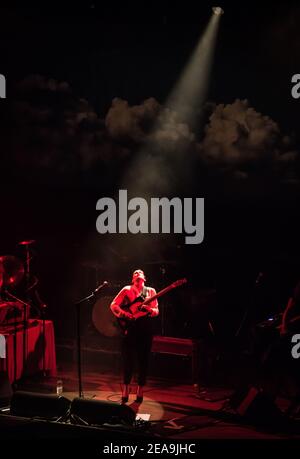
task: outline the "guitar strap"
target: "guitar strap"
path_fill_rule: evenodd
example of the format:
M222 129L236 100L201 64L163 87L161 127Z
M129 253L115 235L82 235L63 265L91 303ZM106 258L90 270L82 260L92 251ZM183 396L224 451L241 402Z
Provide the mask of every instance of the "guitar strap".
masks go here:
M144 286L142 292L142 296L145 300L147 296L149 290L148 287Z
M122 307L120 308L128 308L135 303L141 300L144 301L146 299L149 289L148 287L144 286L142 292L140 296L136 298L131 302L126 302L120 306Z

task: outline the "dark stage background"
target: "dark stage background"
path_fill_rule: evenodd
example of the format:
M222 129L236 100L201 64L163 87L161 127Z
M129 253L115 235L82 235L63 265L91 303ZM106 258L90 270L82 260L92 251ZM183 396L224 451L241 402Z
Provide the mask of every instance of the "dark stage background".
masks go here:
M300 276L299 219L299 102L291 98L291 76L300 69L298 48L300 37L293 19L299 16L299 8L293 4L281 3L271 9L251 3L237 7L228 5L220 27L203 124L199 124L194 143L170 146L171 155L163 158L162 166L151 171L152 177L146 194L154 196L205 197L205 238L200 245L186 245L182 237L172 235L99 235L96 231L96 201L103 196L115 196L120 187L129 186L134 197L136 174L129 182L125 174L132 169L136 159L144 147L147 117L137 126L141 132L137 137L128 131L117 137L110 129L107 115L115 97L125 100L129 106L143 107L144 100L153 97L163 105L210 16L210 6L202 4L198 22L196 11L183 12L178 10L138 11L136 20L129 11L105 10L96 4L66 10L29 8L2 10L0 71L7 79L7 98L0 100L1 204L0 255L14 255L24 261L24 247L17 242L34 238L32 271L39 279L39 292L48 307L46 316L54 320L57 339L75 337L75 317L74 302L88 294L106 279L111 284L103 295L110 297L129 281L133 269L140 268L145 271L149 283L158 290L178 278L186 277L189 283L161 300L163 313L156 323L156 332L179 337L202 337L213 332L207 328L210 321L216 338L222 343L231 342L238 336L246 343L251 326L282 310ZM240 162L203 160L203 142L210 116L218 104L233 104L236 99L249 99L249 109L255 111L264 128L265 115L279 124L246 162L242 156L246 135L241 125L237 130L239 138L232 145L241 155ZM83 330L89 329L93 307L93 303L83 308ZM166 152L157 148L152 157L154 163ZM146 181L149 171L146 166L137 177ZM287 154L284 161L278 162L276 157ZM170 188L159 186L169 179ZM24 295L21 284L15 293Z

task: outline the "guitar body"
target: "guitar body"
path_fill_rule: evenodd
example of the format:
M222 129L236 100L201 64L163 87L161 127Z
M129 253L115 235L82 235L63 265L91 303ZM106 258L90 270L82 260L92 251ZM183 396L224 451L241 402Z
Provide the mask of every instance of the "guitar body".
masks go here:
M138 297L134 302L122 305L122 309L126 312L132 314L133 318L134 319L118 318L117 320L120 328L123 333L126 334L131 325L138 319L142 317L146 317L149 313L148 311L144 311L140 309L144 302L144 298L142 297Z

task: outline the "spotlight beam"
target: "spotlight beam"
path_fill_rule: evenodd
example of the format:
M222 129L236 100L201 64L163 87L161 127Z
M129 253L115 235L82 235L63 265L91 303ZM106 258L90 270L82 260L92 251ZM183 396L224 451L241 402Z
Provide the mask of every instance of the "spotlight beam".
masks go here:
M219 14L212 14L211 18L199 42L191 56L178 82L169 96L165 105L176 111L180 116L183 121L194 127L195 119L199 110L205 101L207 94L209 83L218 29L221 15Z
M128 189L128 184L133 185L136 194L140 196L148 196L168 194L174 185L174 169L183 167L181 162L184 157L178 150L172 160L173 170L169 168L169 151L172 151L172 137L169 136L169 132L173 133L172 127L174 123L180 126L183 140L188 139L186 146L193 140L201 118L203 106L207 96L218 30L221 16L221 12L217 10L211 17L178 81L164 104L161 116L158 117L151 134L128 171L123 176L123 187ZM182 151L186 151L184 145Z

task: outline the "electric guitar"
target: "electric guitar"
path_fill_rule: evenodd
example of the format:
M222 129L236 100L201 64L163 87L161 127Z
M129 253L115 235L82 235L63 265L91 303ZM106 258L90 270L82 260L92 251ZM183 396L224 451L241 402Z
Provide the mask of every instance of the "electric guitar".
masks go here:
M137 320L150 314L152 308L148 304L175 288L179 287L187 282L187 279L184 278L176 281L154 295L148 297L140 296L130 303L122 305L122 310L131 314L132 318L129 319L125 318L117 318L118 324L124 334L126 334L131 323L135 322Z

